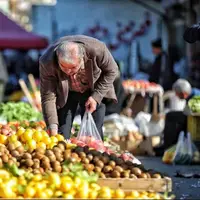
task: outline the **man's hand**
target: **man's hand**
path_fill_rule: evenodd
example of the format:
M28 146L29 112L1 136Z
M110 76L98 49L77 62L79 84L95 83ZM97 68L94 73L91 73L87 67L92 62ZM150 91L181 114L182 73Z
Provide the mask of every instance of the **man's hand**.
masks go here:
M50 135L53 136L57 135L58 133L59 132L55 129L50 129Z
M93 113L96 109L97 105L97 102L90 96L85 104L86 109L86 113L87 112Z

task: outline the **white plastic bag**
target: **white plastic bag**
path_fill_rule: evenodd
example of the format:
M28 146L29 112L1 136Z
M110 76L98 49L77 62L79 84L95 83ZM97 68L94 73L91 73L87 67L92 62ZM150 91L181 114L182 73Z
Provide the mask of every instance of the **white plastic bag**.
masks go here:
M173 160L175 164L190 164L192 160L193 156L192 145L191 137L190 132L189 134L188 132L186 137L184 136L184 132L181 132L179 136L178 141L176 148L176 149Z
M93 139L98 141L102 141L101 137L97 129L96 125L92 116L90 112L85 112L84 116L83 117L79 133L78 134L77 139L83 141L87 141L89 136L90 137L93 138Z

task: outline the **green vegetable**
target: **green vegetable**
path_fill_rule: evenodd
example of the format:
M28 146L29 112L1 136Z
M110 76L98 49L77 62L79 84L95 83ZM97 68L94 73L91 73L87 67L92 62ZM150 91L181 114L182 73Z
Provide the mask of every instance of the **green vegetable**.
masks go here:
M14 121L33 121L37 121L42 120L42 113L40 113L36 111L32 108L30 104L22 102L14 103L16 102L9 102L7 103L1 103L0 106L0 116L9 122Z

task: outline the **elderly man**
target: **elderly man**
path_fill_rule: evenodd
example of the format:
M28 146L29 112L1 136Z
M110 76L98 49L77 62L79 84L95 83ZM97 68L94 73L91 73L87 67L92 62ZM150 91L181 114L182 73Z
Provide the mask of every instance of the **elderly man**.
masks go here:
M72 124L78 105L80 106L82 118L85 111L93 113L92 114L98 130L103 140L103 134L102 129L105 113L105 109L104 98L113 99L116 103L117 100L113 84L118 72L118 67L111 54L105 44L96 39L81 35L77 35L75 36L67 36L60 39L55 44L51 45L40 59L40 75L41 83L40 87L42 103L42 108L45 121L50 131L51 135L55 135L58 131L64 135L66 139L70 138Z
M165 152L163 151L177 142L178 136L181 131L187 131L187 117L185 114L187 111L187 107L186 105L185 111L174 111L167 113L166 117L166 121L164 131L164 144L160 147L155 149L156 152L159 157L161 155ZM192 88L190 84L187 80L182 79L178 79L173 85L173 90L177 96L181 99L185 99L187 103L192 97L200 95L200 90L196 88Z
M173 88L173 89L176 94L180 99L184 99L188 102L192 97L196 96L200 96L200 90L196 88L192 88L190 84L187 80L181 79L179 79L174 83Z

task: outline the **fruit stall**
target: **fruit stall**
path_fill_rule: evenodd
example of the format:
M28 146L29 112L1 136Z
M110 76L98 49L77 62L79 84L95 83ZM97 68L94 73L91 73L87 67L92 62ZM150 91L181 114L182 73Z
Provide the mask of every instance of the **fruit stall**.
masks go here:
M133 156L129 153L120 151L111 147L113 143L108 144L95 140L91 137L85 138L84 142L77 139L76 134L78 127L74 126L72 131L74 136L69 140L65 140L63 136L59 134L51 137L46 130L46 126L42 118L41 113L36 111L29 104L21 102L17 103L10 102L0 105L0 115L2 123L0 125L0 186L0 198L60 198L71 199L75 198L94 199L98 198L105 199L117 198L122 199L160 199L173 198L173 196L168 196L172 189L172 180L166 175L151 169L147 169L141 164L134 163Z
M123 81L123 86L125 90L130 96L127 106L127 108L131 108L132 106L132 110L137 110L137 112L133 114L135 115L142 110L144 110L144 109L146 102L146 97L152 97L153 99L153 114L156 115L158 114L158 106L160 112L163 111L163 98L162 100L163 94L163 89L160 85L146 81L142 80L127 80ZM140 103L135 101L137 97L141 97L139 99ZM145 108L148 110L149 110L149 108ZM140 108L140 110L137 109ZM135 106L133 105L136 104Z

